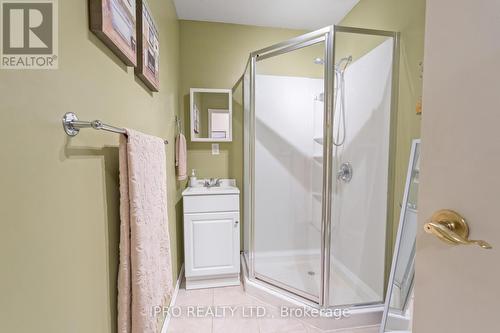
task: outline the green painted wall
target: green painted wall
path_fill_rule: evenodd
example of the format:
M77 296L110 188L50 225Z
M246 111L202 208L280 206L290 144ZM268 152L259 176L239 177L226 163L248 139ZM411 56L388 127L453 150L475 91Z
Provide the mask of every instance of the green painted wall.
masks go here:
M177 241L182 235L176 220L180 188L174 177L174 150L175 116L178 112L179 42L179 27L172 1L148 0L156 21L159 25L161 54L161 92L152 94L135 78L133 69L125 67L88 29L87 1L65 0L59 2L59 21L60 69L52 71L0 71L0 149L2 153L0 180L0 260L2 267L0 278L0 332L101 333L116 332L116 286L118 262L119 213L118 170L118 134L86 130L73 139L68 139L61 126L61 116L70 110L84 120L101 119L109 123L132 128L168 139L172 143L167 147L169 217L175 272L179 267Z

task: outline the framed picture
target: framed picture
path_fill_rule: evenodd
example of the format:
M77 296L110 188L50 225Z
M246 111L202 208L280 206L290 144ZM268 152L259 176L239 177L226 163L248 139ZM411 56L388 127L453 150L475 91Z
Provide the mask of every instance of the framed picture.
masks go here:
M109 48L128 66L136 66L137 60L136 18L136 0L89 0L90 18L90 30L97 35L104 43Z
M159 33L148 5L145 0L137 0L137 35L138 45L137 66L135 70L136 74L146 85L150 89L155 92L159 91L159 64L160 56Z

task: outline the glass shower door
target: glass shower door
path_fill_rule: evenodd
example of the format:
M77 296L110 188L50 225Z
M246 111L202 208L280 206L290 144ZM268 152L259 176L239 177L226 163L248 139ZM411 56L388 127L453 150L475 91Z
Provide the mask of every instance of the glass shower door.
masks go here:
M329 306L372 304L382 303L384 298L387 248L392 241L387 238L387 231L390 226L392 203L389 195L392 191L390 165L392 87L393 83L393 59L394 41L393 36L338 31L336 26L335 39L335 92L333 137L333 187L331 231L329 297Z
M243 78L244 88L245 131L244 135L245 223L244 249L250 276L324 306L355 306L382 303L392 248L392 217L397 209L393 198L394 184L394 121L397 81L399 48L398 34L393 32L335 26L322 29L252 53Z
M254 147L253 232L254 273L257 278L317 302L321 288L321 248L323 151L324 83L324 68L320 60L325 56L325 40L317 40L291 50L281 50L271 55L257 58L255 65Z

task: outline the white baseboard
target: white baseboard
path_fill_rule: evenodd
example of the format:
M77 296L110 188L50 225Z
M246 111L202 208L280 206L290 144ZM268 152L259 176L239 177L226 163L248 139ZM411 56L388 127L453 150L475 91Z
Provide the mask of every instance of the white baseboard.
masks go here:
M172 297L170 301L169 308L172 308L175 304L176 300L180 287L182 281L184 277L184 263L181 267L179 274L174 291L172 295ZM168 326L171 318L170 311L169 311L166 316L163 323L161 331L161 333L167 333Z
M230 286L237 286L241 284L240 277L240 273L234 274L229 274L214 276L192 277L186 277L186 284L185 286L186 290L214 288Z

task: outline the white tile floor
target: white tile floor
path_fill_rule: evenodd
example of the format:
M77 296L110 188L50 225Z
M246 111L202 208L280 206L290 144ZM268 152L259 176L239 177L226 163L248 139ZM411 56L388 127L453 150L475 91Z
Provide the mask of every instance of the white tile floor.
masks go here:
M309 325L296 318L280 318L279 309L263 302L245 293L241 286L233 287L193 290L186 291L183 286L179 291L175 305L182 310L182 316L173 316L170 321L167 332L172 333L277 333L282 332L299 333L326 332ZM335 331L337 333L378 333L378 326L369 328ZM261 317L249 315L251 310L264 312L267 314ZM202 316L194 316L191 307L195 307L203 312ZM221 315L225 308L226 316Z

